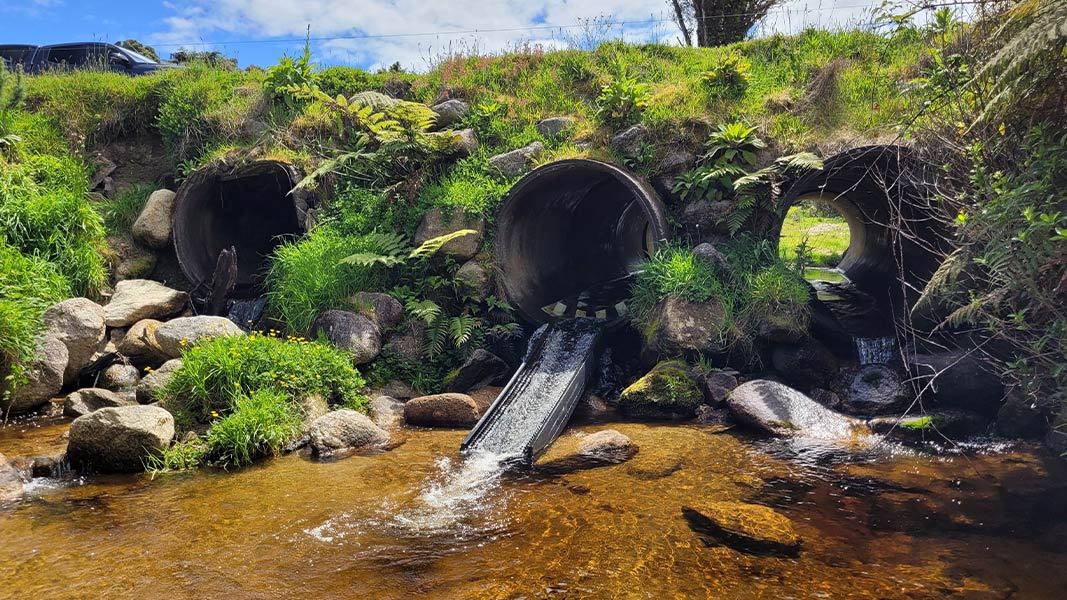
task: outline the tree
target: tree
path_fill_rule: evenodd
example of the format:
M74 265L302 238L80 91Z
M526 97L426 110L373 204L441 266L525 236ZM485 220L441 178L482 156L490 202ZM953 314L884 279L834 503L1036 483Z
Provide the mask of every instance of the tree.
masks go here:
M679 27L686 45L691 46L709 47L723 45L743 40L751 28L768 13L770 9L784 0L668 0L674 12L674 20Z
M134 39L128 39L118 42L116 45L136 52L159 63L160 59L154 48L146 45Z
M236 58L227 56L218 51L197 51L184 48L180 48L179 50L171 54L171 60L176 63L180 64L203 63L211 67L227 70L236 70L238 62Z

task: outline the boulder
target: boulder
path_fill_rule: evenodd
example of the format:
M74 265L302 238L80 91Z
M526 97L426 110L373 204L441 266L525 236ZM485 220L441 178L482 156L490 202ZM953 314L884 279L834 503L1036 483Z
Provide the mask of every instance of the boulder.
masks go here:
M227 318L215 316L192 316L177 318L158 326L155 333L156 340L163 354L170 358L178 358L186 350L201 342L220 337L246 335L243 330Z
M762 314L759 321L756 325L754 334L757 339L778 344L791 344L801 342L808 334L808 326L810 322L810 316L804 312L802 308L781 307L776 311Z
M159 249L167 247L171 240L173 215L175 202L175 193L169 190L161 189L152 193L132 227L131 233L135 240L148 248Z
M479 416L477 404L470 396L458 393L443 393L415 398L406 403L404 415L406 422L413 425L452 427L470 427L477 423Z
M339 348L349 353L352 357L353 363L358 365L365 364L373 360L379 355L382 345L380 331L373 321L363 315L341 310L328 310L320 314L313 323L311 332L314 337L322 337Z
M395 398L388 396L378 396L372 400L369 406L369 415L374 424L385 430L393 430L399 428L404 422L405 403Z
M100 375L97 383L98 387L114 392L127 391L131 391L135 389L140 381L140 371L132 365L121 363L115 363L106 368Z
M136 388L136 398L139 403L144 404L148 404L159 400L159 393L170 380L175 372L181 369L183 363L181 359L173 359L165 362L159 369L150 371L141 379Z
M838 377L833 387L840 399L840 404L834 408L853 415L870 417L879 415L894 414L906 409L913 399L909 389L905 387L901 377L892 367L880 364L872 364L844 370Z
M704 393L704 398L708 405L715 407L722 405L725 401L731 391L738 386L738 381L736 376L733 372L718 371L708 373L701 378L702 389Z
M64 381L64 374L68 361L68 351L66 345L56 337L46 337L38 341L33 361L23 368L24 382L8 396L0 392L0 407L4 413L17 414L31 411L46 403L61 391Z
M824 387L836 372L837 362L831 351L821 342L813 338L807 338L795 344L782 344L775 347L772 352L771 361L776 371L789 383L805 389L816 387Z
M618 416L616 408L599 396L595 394L586 394L579 401L573 413L573 417L576 421L591 423L608 421L613 420Z
M389 337L384 346L384 352L409 360L421 359L426 357L426 323L420 320L412 320L407 323Z
M542 152L545 146L540 142L534 142L526 146L504 153L493 156L489 160L490 167L505 177L517 177L523 175L532 168L535 160Z
M453 98L434 105L432 109L437 115L435 126L439 129L443 129L451 126L463 120L469 112L470 108L469 104L462 100Z
M693 415L695 410L703 401L703 395L697 383L687 372L685 363L678 361L666 361L658 364L648 373L621 392L619 407L627 416L659 418L689 417Z
M103 408L136 405L137 401L132 398L125 397L106 389L100 388L84 388L68 395L64 403L63 410L64 416L77 418Z
M89 363L95 354L104 348L106 341L105 312L101 306L86 298L74 298L56 304L49 308L43 316L44 338L52 337L61 341L67 347L68 357L63 376L64 384L72 383L78 376L81 369Z
M731 273L732 269L726 256L721 252L712 244L708 242L704 242L693 248L693 253L696 258L702 261L709 266L716 272L721 275L727 275Z
M797 556L801 547L801 539L789 519L770 508L760 505L730 502L701 501L683 509L683 514L694 530L708 535L725 545L745 553Z
M1030 399L1021 392L1015 390L1009 392L1004 402L998 411L996 421L998 433L1007 437L1030 439L1039 439L1045 436L1049 429L1049 419L1047 414L1039 405L1036 400Z
M452 257L459 261L468 260L477 254L483 242L485 233L485 221L480 215L468 215L465 210L460 207L455 207L447 214L443 208L437 207L426 212L416 232L414 243L420 245L428 240L458 231L468 229L475 230L474 234L465 235L449 241L438 252Z
M359 449L384 444L390 439L388 433L379 427L366 415L350 409L340 409L328 413L314 420L308 428L309 444L315 455L322 456L345 450Z
M686 224L692 226L705 233L728 231L728 227L725 223L725 218L733 211L734 205L729 201L696 200L686 204L682 211L681 221Z
M471 156L477 152L480 146L479 140L475 131L469 127L455 132L454 136L453 149L456 155L460 157L467 157Z
M463 264L455 273L455 280L465 287L472 295L479 300L484 300L490 295L491 289L491 277L488 269L479 262L474 259Z
M297 402L299 411L305 423L310 423L330 412L329 404L325 397L318 393L310 393L301 397Z
M174 419L170 413L158 406L137 406L103 408L75 419L70 426L68 449L68 457L72 465L80 469L102 472L138 472L143 470L145 461L152 455L157 455L170 445L174 437Z
M356 312L368 318L375 323L381 333L398 326L404 316L404 306L395 298L387 294L375 292L360 292L349 298L349 303Z
M637 124L617 134L612 137L609 144L611 149L623 157L628 158L634 158L640 155L649 143L650 130L642 124Z
M478 410L479 417L483 416L488 410L504 388L497 386L487 386L469 392L468 395L474 400Z
M722 332L727 322L728 315L723 305L715 299L705 302L692 302L669 295L654 307L644 334L648 347L662 356L675 356L693 352L715 352L722 349Z
M126 327L145 319L164 319L180 313L188 302L188 297L186 293L165 286L155 281L143 279L129 279L118 282L110 302L104 308L105 322L108 327Z
M398 380L390 380L377 389L367 392L367 395L372 398L380 396L388 396L402 401L406 401L417 396L417 393L412 389L410 385Z
M496 382L501 384L509 371L508 365L501 359L495 355L483 349L479 349L474 351L464 364L458 369L447 386L447 391L454 392L467 392L481 388Z
M579 443L577 449L577 455L601 462L615 464L625 462L637 454L638 446L628 437L614 429L608 429L591 434L583 438Z
M109 240L109 245L116 253L115 265L112 272L116 281L145 278L151 275L157 264L158 258L155 252L136 243L113 240Z
M23 481L18 470L13 466L3 454L0 454L0 503L12 502L21 498L23 491Z
M809 438L828 440L851 441L867 433L867 427L861 422L826 408L800 392L783 384L767 380L754 380L742 384L732 391L727 400L728 406L740 422L776 436Z
M886 416L870 419L867 423L870 429L876 433L891 435L896 438L909 441L942 441L946 438L963 438L987 433L989 426L989 419L974 412L951 409L934 409L923 414L902 416Z
M156 338L156 332L163 322L153 319L145 319L136 322L128 330L117 347L118 352L124 356L137 359L151 363L162 363L167 359Z
M575 121L572 117L562 116L544 118L536 124L537 129L542 136L549 137L556 137L573 128Z
M972 355L960 352L933 354L918 354L909 358L907 366L910 373L916 378L920 389L929 386L929 395L934 403L941 406L973 411L993 417L999 409L1004 395L1003 384L995 374Z

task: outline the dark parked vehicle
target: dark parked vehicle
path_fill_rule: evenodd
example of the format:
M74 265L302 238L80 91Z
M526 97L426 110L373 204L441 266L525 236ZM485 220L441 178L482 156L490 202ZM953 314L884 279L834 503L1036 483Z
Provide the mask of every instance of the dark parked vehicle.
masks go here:
M22 65L24 69L28 68L28 61L31 60L38 47L34 45L14 44L8 45L0 45L0 59L8 70L14 70L16 66Z
M132 75L143 75L174 66L159 63L132 50L107 43L91 42L89 43L73 43L42 46L14 45L0 46L5 62L11 61L10 66L21 64L26 72L37 73L54 70L105 69Z

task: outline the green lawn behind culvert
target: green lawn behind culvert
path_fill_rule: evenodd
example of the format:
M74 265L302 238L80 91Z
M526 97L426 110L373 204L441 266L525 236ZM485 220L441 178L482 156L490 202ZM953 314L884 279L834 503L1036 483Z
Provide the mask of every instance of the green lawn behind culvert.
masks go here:
M801 243L805 244L809 258L805 261L806 266L835 267L849 246L850 237L848 224L842 216L828 214L826 210L820 210L812 205L804 204L790 208L783 223L779 246L779 251L784 261L791 262L797 260L797 250Z

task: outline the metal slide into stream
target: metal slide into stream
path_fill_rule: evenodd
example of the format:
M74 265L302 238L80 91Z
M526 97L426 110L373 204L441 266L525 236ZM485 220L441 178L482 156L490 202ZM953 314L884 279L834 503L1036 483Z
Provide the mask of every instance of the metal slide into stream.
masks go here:
M552 443L565 426L584 390L590 373L594 369L603 323L594 319L577 318L548 324L537 331L531 340L524 361L486 413L470 432L460 448L465 453L483 452L500 456L501 460L529 465Z

